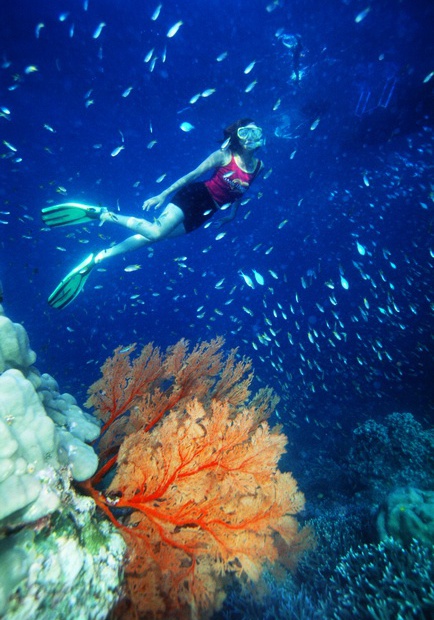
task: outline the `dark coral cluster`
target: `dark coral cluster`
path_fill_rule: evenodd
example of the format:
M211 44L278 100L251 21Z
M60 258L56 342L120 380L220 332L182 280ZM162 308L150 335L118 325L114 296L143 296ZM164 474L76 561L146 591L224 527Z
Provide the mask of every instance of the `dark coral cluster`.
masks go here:
M296 587L291 577L280 580L270 572L265 571L260 580L255 586L255 590L248 588L242 588L239 582L226 599L222 610L212 620L323 620L324 616L312 597L311 587Z
M393 539L386 539L377 545L373 544L363 545L354 550L350 550L340 561L331 580L328 592L328 599L324 605L324 617L334 620L372 619L389 620L396 618L415 619L432 618L434 614L434 551L431 546L427 546L415 540L406 548Z
M298 588L290 578L280 582L269 573L264 577L265 593L255 599L249 591L236 590L228 598L217 620L354 620L393 620L399 618L407 620L422 620L434 617L434 549L414 540L408 548L403 548L401 544L390 538L378 544L366 544L346 553L335 568L326 588L321 594L308 583Z
M354 430L352 444L348 457L348 466L356 484L369 488L376 498L395 487L404 486L409 484L427 489L434 488L434 433L433 429L425 430L420 422L415 419L411 413L392 413L379 422L372 419L368 420Z
M305 517L315 532L317 546L302 558L295 573L281 580L269 573L253 593L238 588L228 597L219 619L249 620L257 618L325 620L365 620L428 619L434 617L434 486L434 432L424 427L411 413L392 413L379 420L370 419L353 430L344 450L341 445L322 447L319 457L308 459L306 482L300 477L308 499ZM313 456L313 450L304 456Z

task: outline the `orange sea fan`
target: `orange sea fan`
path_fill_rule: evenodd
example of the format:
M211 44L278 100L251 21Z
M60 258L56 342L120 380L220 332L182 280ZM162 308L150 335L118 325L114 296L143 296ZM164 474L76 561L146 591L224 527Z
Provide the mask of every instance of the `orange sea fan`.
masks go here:
M218 339L196 346L190 354L184 341L170 348L164 357L151 347L133 362L118 347L114 357L103 365L103 377L91 388L89 401L96 406L109 428L123 417L125 437L113 456L108 458L94 478L85 487L124 534L130 549L127 568L127 591L122 616L127 617L127 608L136 618L206 618L221 604L224 575L230 574L257 580L265 561L277 561L279 546L295 555L303 546L295 515L303 508L304 500L291 474L278 471L277 465L287 441L283 434L270 428L265 418L271 413L275 400L266 389L252 400L255 406L246 402L252 377L245 374L251 369L248 360L236 361L234 351L224 361L221 350L224 341ZM111 469L115 469L115 475L104 493L97 492L94 485ZM144 366L145 381L137 363L138 358ZM116 517L111 511L116 505Z

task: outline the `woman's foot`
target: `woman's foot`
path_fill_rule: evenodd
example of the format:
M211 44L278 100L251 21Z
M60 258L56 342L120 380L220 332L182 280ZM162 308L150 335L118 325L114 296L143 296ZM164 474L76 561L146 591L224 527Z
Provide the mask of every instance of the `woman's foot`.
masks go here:
M117 221L117 216L112 212L108 211L108 209L104 207L99 217L100 222L99 223L100 227L101 226L106 222L108 221L115 222Z

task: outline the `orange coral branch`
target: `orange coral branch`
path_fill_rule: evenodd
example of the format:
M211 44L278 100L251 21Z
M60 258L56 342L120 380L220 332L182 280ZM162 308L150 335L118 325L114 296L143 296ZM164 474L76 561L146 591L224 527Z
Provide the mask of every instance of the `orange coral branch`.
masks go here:
M108 429L115 419L125 414L131 407L135 400L146 394L149 386L158 380L163 374L159 349L153 349L152 344L146 345L137 359L131 364L130 357L135 350L136 344L125 347L118 347L115 351L113 357L107 359L102 368L103 377L92 385L89 391L89 396L86 406L92 406L96 409L97 413L105 422L102 428L102 434Z
M219 580L223 572L245 573L251 578L256 578L265 560L275 561L278 553L274 533L278 533L289 547L298 535L294 515L302 508L304 499L291 476L278 472L277 463L286 446L286 437L265 422L277 401L269 389L262 390L246 405L252 378L250 360L236 361L236 350L223 359L223 340L218 338L210 342L196 345L190 353L184 340L169 348L164 356L150 345L144 348L140 356L131 361L132 349L118 348L102 367L103 375L90 389L88 404L93 405L104 422L104 452L114 450L115 454L103 464L92 480L86 483L86 489L128 540L131 551L127 570L130 598L139 617L163 618L168 609L176 616L194 609L204 617L210 612L217 595ZM114 467L116 474L103 495L95 490L95 485L103 483L106 475ZM113 504L125 518L113 516Z
M108 472L113 468L117 461L117 453L116 455L110 458L97 472L93 477L92 480L92 484L94 485L100 483L101 481Z

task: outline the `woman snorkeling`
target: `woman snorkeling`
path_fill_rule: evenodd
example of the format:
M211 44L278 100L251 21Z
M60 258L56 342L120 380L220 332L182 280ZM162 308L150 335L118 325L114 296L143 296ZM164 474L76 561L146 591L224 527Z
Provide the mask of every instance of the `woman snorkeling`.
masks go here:
M144 210L162 207L169 195L174 194L160 216L153 222L140 218L126 216L111 212L107 208L83 205L78 203L66 203L42 209L42 218L49 227L69 225L98 220L101 225L107 222L118 224L136 233L122 242L95 254L91 254L65 277L49 297L48 301L51 306L61 309L73 301L82 289L93 267L111 257L152 244L167 238L172 238L189 233L200 227L217 212L230 205L231 209L228 215L217 220L221 225L235 218L240 199L263 168L263 164L256 156L256 151L264 143L262 131L250 118L243 118L228 126L224 131L224 141L220 149L212 153L196 168L175 182L160 194L145 201L143 205ZM207 181L196 182L196 179L212 170L213 176Z

